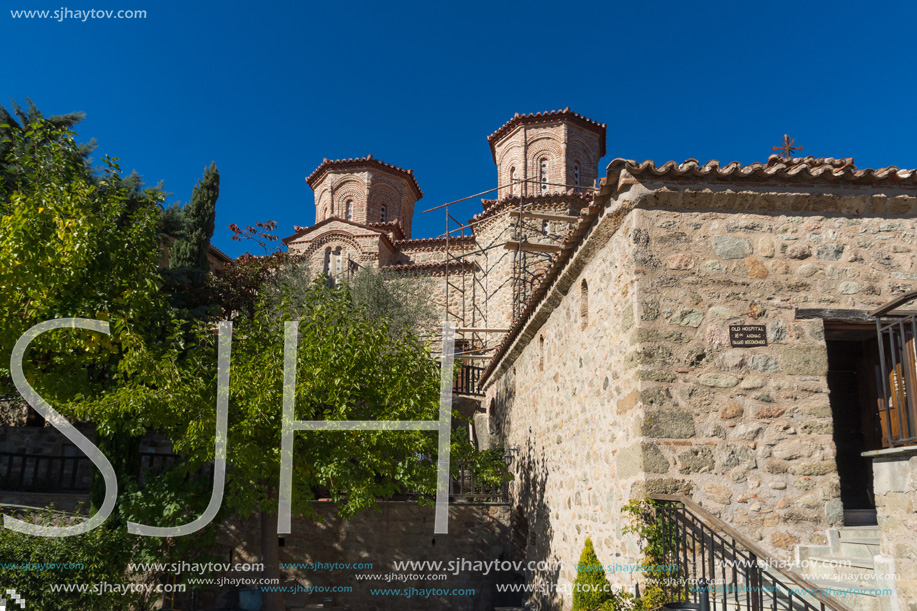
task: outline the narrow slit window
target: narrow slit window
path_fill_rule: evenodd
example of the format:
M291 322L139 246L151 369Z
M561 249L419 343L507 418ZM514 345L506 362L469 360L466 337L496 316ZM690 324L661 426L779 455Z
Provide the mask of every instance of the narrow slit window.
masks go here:
M544 367L545 355L544 357L545 343L544 337L542 334L539 338L539 358L538 367L539 371L543 371Z
M539 178L541 185L541 192L543 193L547 192L548 188L548 182L547 178L548 172L548 162L546 158L542 158L540 162L539 167Z
M582 329L585 329L588 324L589 307L588 300L588 286L587 282L584 278L581 283L580 289L580 325Z

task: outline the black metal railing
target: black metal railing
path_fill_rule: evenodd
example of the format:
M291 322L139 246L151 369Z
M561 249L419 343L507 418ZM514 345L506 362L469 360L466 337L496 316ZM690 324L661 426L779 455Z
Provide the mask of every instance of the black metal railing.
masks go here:
M880 364L880 378L877 382L882 396L879 402L879 422L881 430L883 447L887 448L917 444L917 354L915 347L917 340L917 313L912 312L896 315L890 311L901 304L899 299L875 311Z
M667 570L658 582L671 601L688 599L699 603L700 588L695 585L706 580L711 611L852 611L848 607L827 595L823 589L809 582L717 518L689 499L678 496L659 495L650 497L656 504L653 515L662 548L659 560Z
M482 395L478 387L479 381L484 368L462 364L458 367L459 371L458 375L453 384L453 394L478 395Z
M83 494L89 492L95 467L87 456L58 456L0 452L0 490L19 492L61 492ZM140 484L172 467L179 459L178 455L159 453L141 452L137 477Z
M458 468L451 478L450 498L453 500L470 502L506 502L508 496L505 478L493 476L489 477L475 471L474 464L462 461L458 464Z
M94 466L86 456L69 457L65 456L32 455L23 453L5 453L0 453L0 489L10 491L33 492L60 492L85 493L89 491Z

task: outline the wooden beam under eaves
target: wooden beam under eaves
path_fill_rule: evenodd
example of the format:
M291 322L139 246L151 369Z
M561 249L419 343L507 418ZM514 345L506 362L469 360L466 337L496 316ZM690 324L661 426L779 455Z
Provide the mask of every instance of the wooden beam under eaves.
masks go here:
M506 250L519 250L528 252L547 253L557 253L563 249L559 246L548 244L544 244L529 242L507 241L504 246Z

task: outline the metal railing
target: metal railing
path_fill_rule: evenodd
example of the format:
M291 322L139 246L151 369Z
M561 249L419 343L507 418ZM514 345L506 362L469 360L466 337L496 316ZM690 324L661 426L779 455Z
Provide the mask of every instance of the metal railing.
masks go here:
M91 462L86 456L52 456L2 452L0 456L0 489L9 491L34 492L60 492L85 493L89 491L93 470Z
M902 304L902 299L898 299L875 311L880 367L878 385L883 397L879 400L879 422L881 430L883 447L888 448L917 444L917 352L914 347L917 342L917 313L911 312L896 314L891 311Z
M479 380L484 369L485 368L463 364L458 367L459 371L458 376L453 383L453 394L476 395L482 395L478 387Z
M95 468L87 456L58 456L0 452L0 490L19 492L61 492L83 494L89 492ZM137 477L141 486L150 478L160 474L175 464L179 459L178 455L158 453L140 452L140 467Z
M459 501L490 502L506 502L508 497L507 484L503 478L498 482L491 478L486 478L476 474L472 464L463 461L459 463L457 472L451 476L451 482L450 499Z
M685 597L699 603L700 589L695 586L701 578L708 583L710 611L852 611L849 607L827 595L825 591L786 567L786 563L776 559L691 500L681 496L657 495L649 497L655 502L653 519L662 541L661 562L671 569L660 582L670 601Z

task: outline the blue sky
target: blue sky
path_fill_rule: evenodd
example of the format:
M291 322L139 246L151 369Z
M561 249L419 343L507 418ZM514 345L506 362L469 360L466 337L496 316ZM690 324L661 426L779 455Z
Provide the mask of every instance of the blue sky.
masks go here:
M281 237L314 220L313 194L303 179L324 159L372 155L413 171L425 193L414 222L415 238L444 232L444 213L419 214L420 210L494 187L496 174L485 138L514 114L567 107L608 125L608 155L601 161L600 176L610 159L764 161L785 132L805 147L803 154L855 158L857 167L917 167L915 3L883 4L881 10L839 2L748 3L584 2L261 2L248 4L205 1L99 0L4 0L0 29L7 55L0 81L0 103L31 97L46 114L80 110L87 113L79 138L99 140L98 154L118 156L125 170L136 169L151 184L162 180L174 199L185 203L206 165L215 160L223 176L214 244L235 256L249 247L231 241L227 225L276 219ZM149 15L143 20L13 20L9 9L145 9ZM467 218L481 209L476 199L455 210L457 218Z

